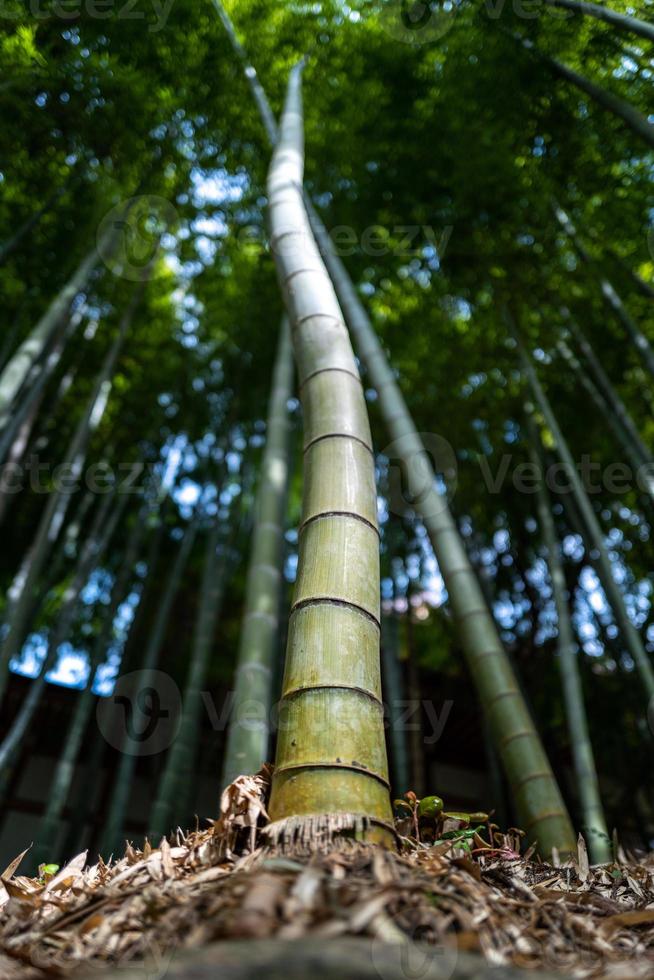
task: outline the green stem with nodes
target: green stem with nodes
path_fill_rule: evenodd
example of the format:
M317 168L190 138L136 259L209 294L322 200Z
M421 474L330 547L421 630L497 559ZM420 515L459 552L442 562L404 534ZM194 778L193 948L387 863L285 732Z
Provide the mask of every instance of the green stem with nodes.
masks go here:
M367 838L392 842L391 813L380 682L380 598L379 539L372 445L364 394L345 323L330 280L309 227L302 191L304 155L300 64L291 72L278 140L269 171L268 191L272 249L291 325L304 417L304 490L297 579L291 612L276 759L269 813L274 822L289 817L309 818L306 825L337 825L342 814L367 819Z
M596 863L609 863L612 858L612 848L602 805L594 756L588 728L588 723L578 663L579 647L575 639L567 596L567 589L561 551L551 510L551 502L544 482L542 461L538 450L539 436L534 422L528 411L529 452L532 465L538 474L536 503L552 586L557 615L558 637L558 663L560 671L577 788L580 800L583 819L582 829L588 842L591 858Z

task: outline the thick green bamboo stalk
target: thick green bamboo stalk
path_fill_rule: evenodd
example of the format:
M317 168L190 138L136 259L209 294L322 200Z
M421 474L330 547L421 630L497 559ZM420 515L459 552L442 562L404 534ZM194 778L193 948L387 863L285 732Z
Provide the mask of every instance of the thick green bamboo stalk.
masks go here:
M511 787L521 820L532 837L538 837L544 854L556 847L564 853L574 853L576 848L572 826L549 763L520 691L511 667L446 503L437 492L434 479L426 490L423 481L417 491L429 513L436 508L442 519L434 515L426 523L441 571L449 580L448 590L455 614L459 618L463 648ZM344 266L335 253L327 231L305 193L304 201L312 231L346 317L373 384L378 391L380 406L391 435L400 439L399 447L410 471L417 454L423 462L427 457L381 346ZM254 78L246 57L238 52L248 79ZM275 133L266 128L269 137L273 143ZM323 343L329 344L328 334Z
M181 791L184 781L190 779L195 761L198 729L202 706L202 695L214 647L213 642L222 604L228 560L220 541L224 533L221 523L215 518L207 536L205 560L190 663L183 698L181 720L175 740L169 751L149 821L149 838L156 841L170 831L174 813L179 806Z
M307 827L334 823L328 815L358 815L371 821L370 838L391 842L391 813L381 697L379 652L380 630L379 541L372 446L364 394L341 310L310 230L302 196L304 154L300 64L291 72L278 143L269 169L268 186L271 245L290 321L304 415L304 490L297 579L291 611L276 760L269 811L273 821L305 817Z
M654 25L635 17L617 11L612 8L583 0L543 0L549 5L566 9L604 22L625 32L637 35L654 42Z
M387 358L343 264L335 253L328 232L310 205L309 214L314 232L361 357L379 397L379 406L393 443L394 452L403 462L412 485L408 489L424 522L448 591L453 613L458 624L463 651L482 706L487 715L492 736L509 782L521 824L533 840L537 838L544 853L549 853L554 846L566 854L576 847L571 823L550 765L510 664L446 500L437 490L433 464L416 429Z
M288 480L289 450L288 402L292 394L293 378L292 348L288 320L284 317L281 325L267 419L267 438L255 504L255 514L243 618L236 667L234 691L222 775L223 788L242 773L256 773L267 759L273 682L279 624L278 618L283 580L281 563Z
M647 462L633 443L619 416L614 413L579 361L565 342L561 340L557 342L557 349L565 362L572 370L579 382L587 393L613 433L616 443L622 448L634 474L642 474L643 467L647 465L647 482L644 488L649 497L654 499L654 485L652 464Z
M560 545L551 511L551 503L543 478L542 461L537 447L540 440L533 421L528 412L529 450L531 463L540 476L537 482L537 508L550 576L557 615L558 637L558 663L560 671L577 788L579 795L583 820L582 829L587 840L592 861L596 863L608 863L612 858L612 848L602 804L594 756L588 728L588 723L578 664L579 648L575 638L567 597L567 589Z
M552 73L569 82L588 95L598 104L620 119L643 139L650 146L654 146L654 127L645 116L625 100L596 84L567 66L539 50L531 39L512 32L506 32L511 36L528 51L549 68Z
M0 649L0 698L4 692L7 678L7 667L10 659L19 652L23 642L35 591L39 578L54 544L57 539L69 505L71 495L66 485L54 489L49 495L30 550L27 566L17 594L8 604L7 625L8 629ZM137 287L121 321L115 337L96 379L85 409L72 436L62 467L67 476L67 486L73 486L79 480L83 469L90 437L99 424L108 398L114 370L141 295L141 289Z
M559 205L555 203L554 209L557 220L573 243L575 248L582 260L589 268L592 274L599 284L602 296L606 304L612 311L627 333L650 373L654 376L654 351L649 342L629 313L622 300L610 281L603 276L597 269L591 256L581 240L574 225L567 214Z
M98 261L98 246L94 246L86 255L68 281L62 288L31 332L6 365L0 375L0 433L9 421L15 398L26 380L32 366L42 355L55 334L62 319L66 314L76 295L83 289ZM112 229L103 245L103 250L110 247L110 240L116 233Z
M405 713L404 688L401 666L398 659L399 638L397 617L394 612L382 614L381 629L381 656L384 699L387 706L390 754L391 782L394 796L399 797L412 788L411 783L407 742L404 724Z
M556 417L518 332L517 326L511 317L506 318L516 343L522 367L542 416L555 441L557 453L565 468L572 494L589 535L591 546L597 553L597 564L603 569L602 582L606 595L622 634L622 638L634 662L649 698L654 697L654 671L644 647L639 633L629 617L622 592L612 575L611 565L600 526Z
M109 521L106 517L113 502L113 495L107 495L99 507L91 530L83 546L74 576L64 593L56 624L48 640L46 654L38 677L33 680L28 693L8 733L0 745L0 773L4 776L5 770L9 767L44 693L47 673L56 664L59 648L69 634L74 618L80 593L93 569L101 560L122 513L127 497L120 498Z
M139 689L143 690L149 686L148 675L156 669L176 596L196 538L199 519L199 509L187 526L180 546L168 574L142 660L139 666ZM107 857L121 846L122 837L127 805L132 786L134 772L138 755L138 745L131 742L126 735L115 779L114 790L103 836L101 850Z
M101 664L110 644L115 618L120 605L125 599L147 526L147 514L142 513L133 523L123 561L113 586L110 601L104 615L103 624L89 658L89 672L85 688L79 694L66 736L63 750L57 764L48 794L48 802L37 833L33 861L37 865L48 860L57 841L61 825L61 816L68 798L83 740L94 705L93 684L97 667Z

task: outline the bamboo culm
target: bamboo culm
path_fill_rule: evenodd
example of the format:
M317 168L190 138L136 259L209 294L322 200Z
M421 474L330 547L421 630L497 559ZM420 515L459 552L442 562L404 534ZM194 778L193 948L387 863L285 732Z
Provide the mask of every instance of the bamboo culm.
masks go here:
M600 391L614 416L623 430L635 456L639 459L642 465L649 467L654 467L654 459L641 436L635 423L626 406L604 370L592 347L576 322L571 318L566 321L569 331L590 367Z
M644 38L650 41L654 41L654 25L635 17L616 11L609 7L583 0L544 0L547 4L597 19L621 30Z
M288 402L292 394L293 378L293 359L288 319L284 317L281 325L267 419L267 436L255 506L255 515L243 618L237 658L234 691L222 776L223 788L241 773L256 773L267 759L275 659L278 651L279 611L283 578L282 569L284 522L287 500L289 453Z
M654 127L645 116L625 100L596 84L589 79L541 51L535 45L532 40L521 35L510 32L504 32L510 34L521 46L549 68L552 73L569 82L588 95L598 104L620 119L650 146L654 146Z
M220 616L227 573L228 559L221 541L223 529L219 521L215 518L208 534L200 597L194 633L192 654L183 697L182 712L178 732L168 754L164 770L159 782L158 793L151 812L149 838L156 841L171 830L171 823L175 809L186 794L182 792L193 771L195 760L202 703L202 694L211 660L215 632Z
M531 388L534 399L555 442L557 453L566 470L572 494L589 535L591 546L598 553L597 564L603 570L602 581L608 602L611 606L624 642L634 662L649 698L654 697L654 671L644 647L639 633L629 617L623 595L613 576L610 562L599 523L582 482L551 405L538 378L533 364L524 346L513 318L506 314L509 328L516 342L522 368Z
M29 553L24 576L21 580L16 595L9 598L7 622L8 629L0 649L0 698L4 691L7 678L7 666L11 657L17 654L22 646L37 583L53 546L59 535L72 496L65 485L50 492ZM114 371L142 294L142 286L137 286L119 325L116 335L95 381L84 412L72 436L61 470L67 473L69 485L74 485L81 477L90 438L100 423L109 396Z
M511 667L446 503L437 492L434 478L425 496L423 484L420 489L430 521L426 523L441 571L450 581L448 588L454 612L459 620L462 643L471 674L487 714L489 725L512 790L521 821L532 838L538 838L543 853L549 853L554 846L564 853L576 853L576 845L572 825L541 742L520 692ZM327 231L305 192L304 201L310 227L348 323L373 385L378 391L381 410L392 437L400 440L398 446L409 466L417 454L425 461L427 457L384 352L343 264L335 253ZM256 73L245 56L236 50L243 63L244 71L254 96L256 87L262 91ZM277 131L261 115L268 137L274 145Z
M562 358L570 368L601 414L614 435L616 443L621 447L635 475L639 473L638 482L650 499L650 504L654 498L654 471L652 465L645 460L633 444L627 431L624 427L619 416L614 413L579 361L564 341L557 341L557 348ZM644 467L647 479L644 485L642 479Z
M86 686L79 694L66 736L63 750L58 761L49 791L47 805L36 836L37 844L33 857L35 865L47 860L51 851L56 845L61 823L61 816L68 798L83 740L94 703L93 684L96 670L106 656L110 645L115 618L119 608L126 596L147 526L146 514L142 514L133 523L122 564L111 591L111 598L104 615L103 623L89 658L89 670Z
M56 624L47 642L47 649L38 677L32 681L29 691L7 735L0 745L0 774L4 772L11 764L15 753L33 717L45 690L47 672L56 664L59 648L69 634L74 618L80 593L93 569L101 560L119 520L127 498L120 499L108 521L107 516L113 501L113 495L107 495L98 508L93 525L81 551L74 577L64 592Z
M394 796L401 796L411 788L408 750L404 720L404 688L401 665L398 659L399 637L397 616L393 612L382 614L381 631L382 679L384 699L388 707L388 731L389 735L391 782Z
M62 288L31 332L5 366L0 375L0 434L8 423L14 402L34 363L40 358L55 334L62 319L68 311L71 304L77 295L84 287L98 262L98 247L94 246L87 254L68 281ZM115 237L115 231L111 231L102 246L110 248L110 238Z
M168 574L158 606L154 623L148 637L143 658L139 666L138 677L139 689L143 690L149 686L148 677L157 666L175 599L196 538L199 516L199 509L185 529L184 535ZM114 790L104 832L101 850L107 857L120 846L126 814L127 804L131 790L134 772L138 755L138 745L130 743L127 735L122 747L114 784Z
M588 728L588 723L578 663L579 649L574 633L567 596L567 590L560 546L551 510L551 503L543 478L543 468L538 446L539 438L534 422L527 413L530 459L535 472L539 473L536 501L543 542L545 550L557 615L558 637L558 661L561 677L567 723L574 765L575 781L579 796L583 821L582 829L587 841L591 858L594 863L609 863L612 859L612 848L602 805L594 756Z
M393 836L380 683L380 600L379 539L372 445L364 393L341 311L309 226L302 196L304 154L300 65L291 72L279 136L268 175L268 191L271 245L290 321L304 415L304 489L297 578L291 610L275 768L269 811L273 822L296 817L294 825L328 828L352 817L368 839L391 844Z
M610 281L598 272L590 254L579 237L575 227L567 214L559 205L555 204L554 208L557 219L562 228L571 240L582 260L588 267L599 285L604 301L624 328L651 375L654 377L654 352L648 341L627 310L621 298Z

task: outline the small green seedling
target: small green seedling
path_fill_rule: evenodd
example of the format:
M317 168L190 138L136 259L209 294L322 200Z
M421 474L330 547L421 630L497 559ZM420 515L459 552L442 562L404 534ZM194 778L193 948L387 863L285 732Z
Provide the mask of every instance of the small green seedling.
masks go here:
M442 797L431 795L418 799L414 792L409 791L405 794L403 799L393 802L396 808L407 813L412 819L414 833L416 840L443 840L465 838L472 839L482 827L475 827L471 829L471 825L485 824L489 819L488 814L480 812L469 813L458 811L445 811ZM463 824L463 828L442 833L446 820L455 820Z
M60 865L53 863L39 865L38 873L40 882L46 884L60 869Z

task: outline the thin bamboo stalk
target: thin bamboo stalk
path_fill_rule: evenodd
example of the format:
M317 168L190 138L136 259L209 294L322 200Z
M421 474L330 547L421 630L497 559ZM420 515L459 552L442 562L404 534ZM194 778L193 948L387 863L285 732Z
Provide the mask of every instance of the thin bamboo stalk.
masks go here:
M650 467L654 464L654 460L625 404L605 372L599 359L578 324L570 317L566 322L571 334L588 363L595 378L597 385L612 413L624 431L626 439L632 448L633 452L640 460L642 464Z
M94 246L86 255L27 337L5 366L0 374L0 433L8 423L16 397L24 383L32 366L41 356L55 334L62 319L66 314L76 295L83 289L98 261L99 246ZM111 242L116 234L115 230L108 231L102 244L102 254L111 247Z
M650 146L654 146L654 127L643 114L627 101L596 84L589 79L541 51L536 46L532 40L516 33L505 31L521 46L549 68L552 73L569 82L588 95L598 104L621 120Z
M559 205L555 203L554 210L557 220L572 242L582 261L586 264L599 285L602 296L606 304L612 311L625 330L650 373L654 377L654 351L649 342L629 313L612 283L597 270L593 259L581 240L574 225L568 215Z
M65 590L56 625L48 639L47 650L38 677L32 681L29 692L23 702L18 714L5 738L0 745L0 772L4 773L11 765L15 754L31 722L45 690L47 673L56 663L60 646L66 638L73 622L80 593L94 567L100 562L118 523L127 499L123 497L114 508L112 516L107 521L107 516L113 501L113 495L108 495L100 505L90 533L84 544L73 579Z
M174 742L168 754L149 822L149 837L156 841L171 830L171 823L175 809L184 795L182 791L185 780L189 779L193 771L202 703L202 694L210 664L216 625L220 616L226 578L228 560L221 542L224 532L221 524L216 518L208 532L200 599L195 627L191 660L184 693L179 729Z
M282 566L282 550L288 484L289 442L288 402L292 394L293 364L289 322L284 316L281 326L267 419L267 437L255 507L255 516L243 619L237 656L234 693L222 774L222 787L226 786L241 773L256 773L267 759L273 682L279 623L280 596L283 583ZM314 498L314 506L319 507L321 502Z
M557 341L557 349L565 362L570 367L613 433L616 442L622 449L631 466L634 475L641 474L642 468L647 465L647 481L644 488L649 497L654 499L654 481L651 476L652 472L651 464L646 462L641 454L633 444L627 431L622 424L620 417L613 412L576 357L564 341Z
M391 780L394 796L400 796L412 788L409 770L409 760L407 742L403 721L405 713L403 709L404 689L401 666L398 657L399 640L398 631L398 619L393 611L382 615L381 630L382 674L384 697L387 706L390 755Z
M602 582L622 635L649 698L654 697L654 671L644 647L639 633L629 617L622 592L612 575L611 566L600 526L576 467L571 453L548 398L538 378L532 362L525 348L514 320L507 313L507 323L516 342L521 364L545 423L555 441L557 454L565 467L572 494L589 534L591 545L598 554L597 562L603 571Z
M566 9L601 21L628 33L634 34L654 42L654 25L635 17L616 11L609 7L583 0L544 0L549 5Z
M583 819L582 828L588 843L591 859L596 863L608 863L612 858L612 848L601 799L595 760L589 733L587 716L578 664L579 650L575 637L567 599L567 590L560 543L557 538L548 492L544 483L542 461L537 447L540 440L533 420L528 412L529 451L531 463L540 476L537 482L537 509L557 614L558 636L558 662L561 678L577 788Z
M154 624L148 638L139 673L139 688L144 689L149 686L148 677L157 666L175 599L196 538L200 514L199 509L186 527L182 541L170 569L157 610ZM127 735L122 747L120 760L115 778L111 804L104 829L101 850L107 856L120 847L128 801L139 751L138 745L131 743Z
M22 646L37 584L53 545L58 538L69 504L71 495L66 486L59 486L49 495L30 550L25 570L16 595L11 597L8 607L7 625L8 629L0 649L0 698L4 692L7 679L7 666L11 657L17 654ZM120 323L116 335L97 376L84 412L75 429L62 465L72 486L79 480L84 466L88 444L92 433L99 424L107 402L114 370L141 295L141 289L137 287Z
M70 792L77 762L94 703L93 686L96 670L106 655L118 609L125 596L141 546L147 525L146 514L142 514L134 522L130 532L123 562L112 589L110 602L105 613L103 623L89 658L89 672L85 688L79 694L66 736L62 753L57 763L48 795L47 805L37 833L33 860L37 865L47 860L50 852L56 844L61 824L61 817Z

